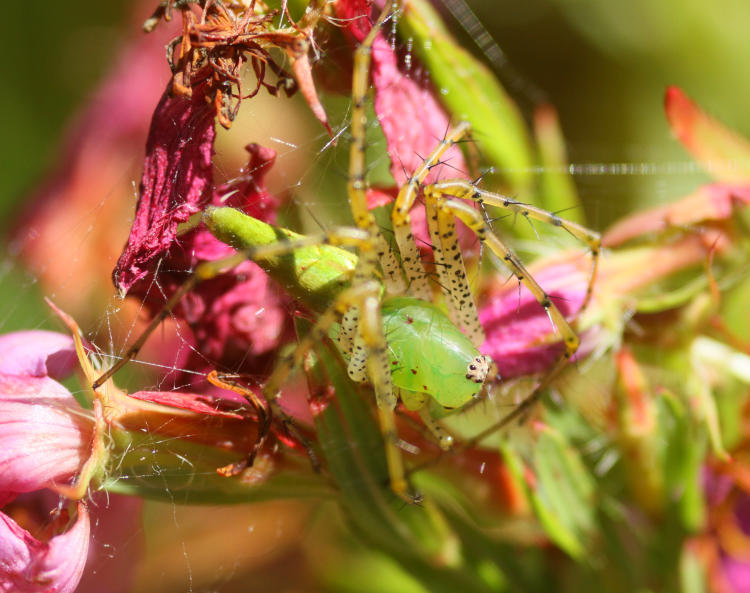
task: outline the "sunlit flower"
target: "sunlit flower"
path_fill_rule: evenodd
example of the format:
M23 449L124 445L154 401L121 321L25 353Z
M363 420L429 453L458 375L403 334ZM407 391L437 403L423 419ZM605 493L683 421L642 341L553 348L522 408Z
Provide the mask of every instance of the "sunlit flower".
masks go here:
M416 63L406 63L398 55L381 31L374 40L371 55L371 73L374 92L374 110L386 140L386 145L391 164L390 171L397 184L392 188L373 188L367 191L368 206L372 208L386 204L395 198L398 188L406 184L415 171L423 164L425 158L434 151L451 127L451 119L436 97L429 80ZM362 0L337 0L336 5L337 14L346 25L346 29L357 42L361 42L370 30L373 4ZM459 145L452 145L445 153L437 164L430 169L424 183L431 183L444 179L468 178L467 167ZM417 205L410 212L419 247L430 245L423 205ZM461 239L470 243L474 238L459 224Z
M0 337L0 507L0 590L24 592L60 591L69 592L76 588L85 564L89 542L89 517L84 503L78 503L76 520L70 527L64 511L47 528L46 536L39 539L18 525L12 516L25 516L22 510L46 488L66 487L75 480L88 458L94 430L93 418L82 409L67 389L48 375L62 378L72 372L73 341L68 337L46 331L28 331Z
M0 368L0 494L6 498L14 493L28 492L58 484L68 484L86 461L94 430L92 417L82 409L68 390L47 374L48 364L56 373L63 369L55 363L73 354L72 340L58 333L40 332L21 332L0 337L2 360ZM36 358L31 350L35 341L39 347ZM68 365L68 372L57 377L68 375L72 369Z

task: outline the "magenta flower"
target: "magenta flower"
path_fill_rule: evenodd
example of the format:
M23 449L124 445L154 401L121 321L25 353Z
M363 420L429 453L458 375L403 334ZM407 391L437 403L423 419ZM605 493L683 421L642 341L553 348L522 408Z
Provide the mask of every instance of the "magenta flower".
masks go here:
M741 464L723 464L716 467L705 467L703 477L703 487L708 509L707 529L696 541L697 548L709 570L709 579L713 590L719 593L742 593L750 589L750 494L747 490L747 471ZM739 454L743 459L746 454L742 450Z
M486 339L481 348L482 353L491 357L495 362L501 377L505 379L545 371L562 354L562 345L555 336L555 330L544 310L525 286L515 290L512 286L500 287L485 300L479 312L480 321L485 330ZM545 289L554 303L567 319L574 318L584 301L588 279L585 269L575 261L554 262L534 273L534 277ZM587 354L592 349L585 340L577 356Z
M78 365L72 339L68 336L55 332L40 330L31 330L7 334L0 336L0 373L12 375L28 375L34 377L42 377L63 378L69 376Z
M71 338L53 332L29 331L0 336L0 499L9 500L17 493L29 492L51 486L68 484L86 461L94 429L93 417L85 413L67 389L49 376L49 369L59 377L69 374L72 369L69 360L74 351ZM39 346L36 356L32 349L35 343Z

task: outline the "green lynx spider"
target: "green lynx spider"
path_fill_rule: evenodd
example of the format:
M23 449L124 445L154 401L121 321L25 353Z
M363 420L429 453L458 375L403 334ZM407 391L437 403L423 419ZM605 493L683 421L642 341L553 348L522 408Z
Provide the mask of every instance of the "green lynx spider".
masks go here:
M585 302L590 299L601 244L599 234L544 210L481 189L462 179L422 185L432 166L439 162L445 151L470 133L468 124L462 123L453 128L401 189L392 210L392 222L401 261L388 244L367 205L365 193L366 100L369 87L370 52L373 41L391 10L386 9L355 52L352 99L351 138L348 192L355 228L335 228L315 236L303 237L275 230L276 242L266 244L238 239L243 231L235 226L236 216L226 213L233 222L220 223L222 208L209 208L203 218L214 235L238 249L238 254L223 261L202 263L116 364L95 382L96 388L136 355L150 334L196 283L249 258L263 265L274 257L317 246L322 250L344 247L356 248L359 258L351 259L349 271L338 272L340 290L333 295L310 332L302 337L294 352L280 360L262 391L274 415L286 419L278 403L279 388L317 340L325 338L332 325L339 321L338 346L349 361L348 372L352 380L372 383L376 397L379 421L384 440L392 491L411 501L398 441L394 413L399 397L409 409L416 410L444 449L450 448L453 440L435 420L436 415L459 408L477 396L491 371L492 361L477 351L484 338L456 236L456 219L463 221L533 294L561 336L565 351L519 409L529 408L539 391L564 367L580 345L575 331L517 257L494 233L479 212L462 199L502 208L522 216L560 227L589 246L592 254L592 271ZM450 319L431 303L434 294L411 231L410 211L422 188L439 282ZM423 353L428 342L439 367L448 368L447 362L452 355L458 364L446 373L431 374ZM411 324L416 334L399 338L395 332ZM430 335L428 330L439 327L440 331Z

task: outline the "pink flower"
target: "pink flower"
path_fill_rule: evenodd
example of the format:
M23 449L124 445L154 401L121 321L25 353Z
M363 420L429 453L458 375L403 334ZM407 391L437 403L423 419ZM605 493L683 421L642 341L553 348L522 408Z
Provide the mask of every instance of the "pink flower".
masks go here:
M29 375L33 377L43 377L48 376L59 379L69 376L78 365L72 339L68 336L55 332L40 330L31 330L7 334L0 336L0 373L15 375Z
M76 590L85 566L89 544L90 524L89 516L85 504L78 502L77 507L77 519L67 530L62 531L65 525L64 514L60 516L53 526L54 535L45 541L36 538L5 514L0 512L0 591L10 593L71 593Z
M541 372L549 368L562 352L562 347L555 329L542 307L524 285L516 290L510 281L507 286L491 294L480 309L479 316L487 337L480 351L493 359L502 378L509 379L517 376ZM533 275L538 283L545 288L552 301L567 319L572 319L583 304L588 278L584 269L574 261L553 262ZM585 345L579 351L579 356L590 349Z
M268 222L274 221L278 200L265 189L264 178L275 159L275 152L255 144L248 145L249 160L245 173L237 180L214 188L212 162L215 133L214 110L206 104L205 86L195 86L190 99L164 94L153 115L136 214L127 244L113 273L115 284L121 293L136 296L155 314L188 277L191 271L201 262L219 260L232 254L233 250L213 237L205 228L200 227L178 236L176 227L210 204L233 206ZM189 323L200 353L191 352L192 360L180 363L195 370L223 363L236 369L235 360L244 360L247 370L258 373L265 370L271 360L257 359L272 351L292 330L286 311L288 301L258 266L251 262L244 263L203 282L178 304L172 315Z
M67 592L76 589L86 561L89 537L89 519L85 504L77 503L77 519L69 529L63 512L49 529L49 537L39 540L16 523L6 511L16 511L43 496L44 488L68 485L79 473L88 458L94 431L94 420L81 408L67 389L48 376L49 371L61 375L71 370L70 357L74 347L71 339L53 332L31 331L12 334L0 338L0 504L4 508L0 513L0 591L37 592ZM33 493L19 497L19 493Z
M77 473L87 458L93 432L93 420L79 405L67 389L48 375L48 368L57 373L67 367L68 375L72 369L69 362L58 364L70 357L73 351L72 339L52 332L30 331L9 334L0 338L0 499L8 500L16 493L28 492L53 485L67 484ZM39 346L35 354L32 349L34 342Z
M14 493L28 492L50 486L66 484L78 473L87 458L93 433L93 419L84 412L67 389L49 377L35 377L0 373L0 497L7 497Z
M703 487L708 509L707 525L704 534L695 540L697 549L707 566L709 580L712 590L721 593L742 593L750 589L750 495L748 491L747 468L741 462L705 467L703 477ZM745 452L741 451L737 453L744 462Z

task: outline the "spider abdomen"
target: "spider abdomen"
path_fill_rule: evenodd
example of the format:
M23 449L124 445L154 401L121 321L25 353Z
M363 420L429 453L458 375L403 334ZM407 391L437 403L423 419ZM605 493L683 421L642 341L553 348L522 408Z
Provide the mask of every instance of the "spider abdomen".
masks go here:
M443 311L431 303L409 297L395 297L385 300L382 306L383 326L391 360L393 384L403 390L428 394L445 410L460 408L478 394L487 372L488 363L471 342L451 321Z

